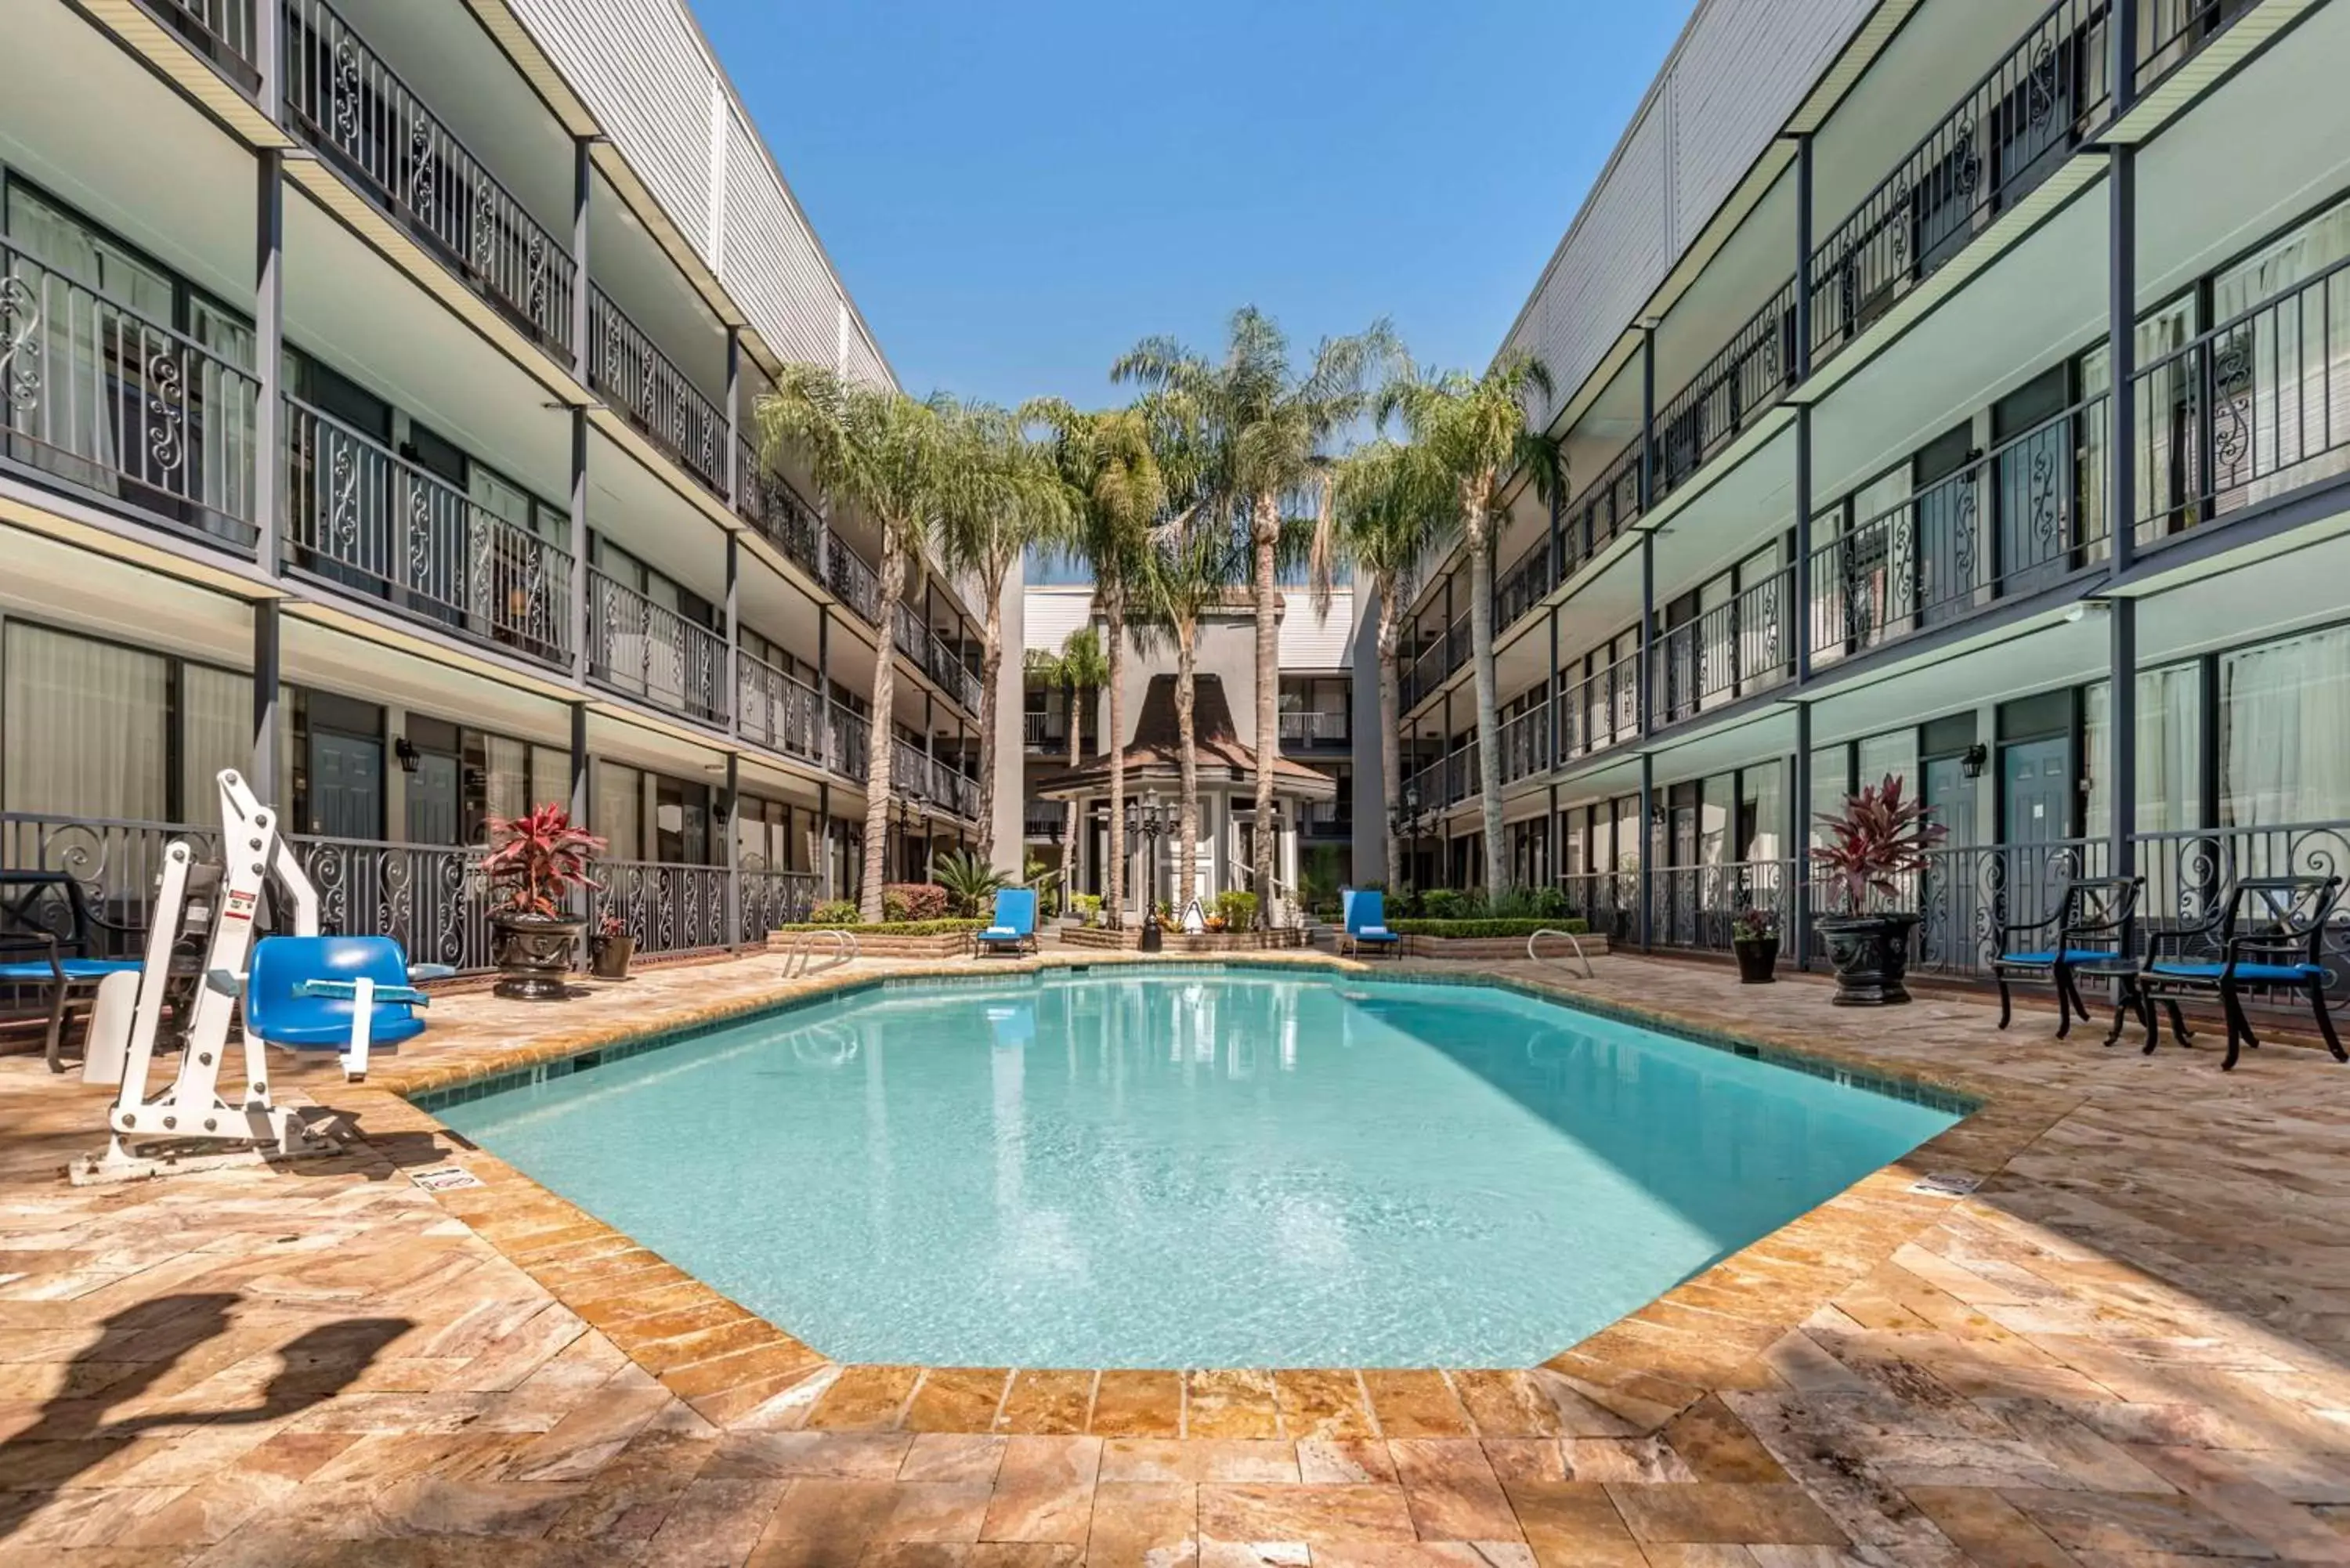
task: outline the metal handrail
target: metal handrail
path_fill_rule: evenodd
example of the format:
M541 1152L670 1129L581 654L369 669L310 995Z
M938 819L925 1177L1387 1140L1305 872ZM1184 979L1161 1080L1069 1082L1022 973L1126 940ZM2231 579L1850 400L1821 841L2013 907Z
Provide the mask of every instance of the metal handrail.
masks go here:
M1527 941L1527 957L1530 961L1539 961L1534 944L1543 936L1565 937L1574 947L1576 957L1583 966L1586 980L1596 980L1596 972L1575 933L1563 929L1545 928L1529 935Z
M806 978L815 972L810 947L817 937L834 938L834 955L826 969L843 967L860 957L859 944L854 933L838 927L798 932L786 950L782 973L783 979Z

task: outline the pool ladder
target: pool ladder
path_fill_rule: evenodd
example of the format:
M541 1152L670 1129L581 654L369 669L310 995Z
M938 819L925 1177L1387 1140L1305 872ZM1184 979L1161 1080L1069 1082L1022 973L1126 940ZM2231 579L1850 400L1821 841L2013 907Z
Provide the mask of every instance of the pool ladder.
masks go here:
M1596 974L1587 956L1582 948L1578 937L1571 931L1555 929L1542 929L1527 938L1527 957L1530 961L1539 959L1534 947L1538 939L1546 936L1563 937L1573 945L1577 961L1582 964L1585 980L1596 980Z
M803 978L820 971L814 968L812 945L816 938L834 938L834 951L826 968L844 966L859 956L858 944L855 933L838 929L825 929L798 932L786 950L782 973L784 979Z

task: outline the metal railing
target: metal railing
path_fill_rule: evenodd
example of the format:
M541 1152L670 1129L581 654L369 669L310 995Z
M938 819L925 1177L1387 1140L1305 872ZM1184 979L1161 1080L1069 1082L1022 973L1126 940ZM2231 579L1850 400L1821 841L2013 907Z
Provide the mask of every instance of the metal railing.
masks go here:
M258 537L255 474L258 381L244 364L92 290L0 239L0 454L85 488L130 503L170 522L251 553Z
M737 693L736 716L740 732L746 738L790 755L815 762L822 761L823 701L816 691L754 655L738 649L736 657Z
M768 934L783 925L807 920L818 898L818 878L812 873L782 871L745 865L740 872L738 940L754 947L764 943Z
M900 738L893 740L892 789L895 794L919 795L928 803L951 814L966 818L975 818L977 807L977 781L962 773L945 759L930 756L918 747Z
M1500 730L1502 780L1505 785L1550 770L1551 706L1546 702L1539 702L1504 723Z
M588 377L593 389L605 396L636 427L714 492L723 496L727 490L725 444L729 423L723 414L600 287L591 285Z
M726 642L722 635L625 586L598 569L591 568L588 585L588 669L590 677L618 691L643 698L662 708L713 725L726 722Z
M1555 586L1551 536L1546 533L1519 556L1502 576L1495 586L1493 622L1497 636L1530 612Z
M411 961L444 963L462 971L483 971L494 964L494 940L489 921L490 891L481 870L483 847L422 845L299 836L293 839L305 871L319 894L321 930L336 934L388 935L399 940Z
M2258 4L2258 0L2138 0L2136 52L2138 90L2143 93L2160 82Z
M1067 717L1065 712L1026 711L1022 715L1024 745L1030 750L1066 753L1068 742Z
M868 625L877 624L879 617L879 589L876 571L842 541L837 534L827 529L823 551L823 583L837 598Z
M1654 490L1659 498L1672 493L1777 402L1794 382L1795 280L1791 277L1656 416L1653 422L1657 447Z
M560 668L569 667L572 557L556 545L476 504L463 491L305 402L286 398L286 545L290 564L307 575L369 597L456 635Z
M2350 368L2342 364L2341 336L2350 328L2350 258L2225 320L2143 369L2134 382L2139 438L2133 460L2138 500L2137 539L2147 545L2350 468Z
M1638 521L1642 513L1639 499L1639 462L1641 443L1638 436L1593 483L1579 489L1561 516L1562 581L1600 553Z
M1294 710L1278 714L1279 738L1283 742L1311 746L1348 744L1351 740L1350 714L1310 710Z
M1998 215L2020 201L2063 164L2105 112L2107 98L2106 36L2107 0L2056 0L1973 88L1815 248L1811 261L1813 349L1815 361L1825 359L1960 252Z
M1410 809L1420 811L1435 810L1446 805L1445 787L1447 774L1447 760L1440 757L1424 764L1409 775L1398 800L1414 803Z
M1677 722L1793 679L1793 641L1786 634L1786 619L1793 574L1783 567L1721 604L1700 610L1694 620L1665 631L1656 643L1656 721L1660 724Z
M825 758L827 766L835 773L860 784L869 777L870 726L865 718L845 707L829 707L829 732Z
M741 477L736 510L756 531L813 576L820 575L822 553L822 525L816 514L788 482L761 462L757 448L747 436L739 439L736 458Z
M1640 728L1640 658L1637 649L1567 685L1561 701L1562 755L1578 757L1604 751L1638 737Z
M72 877L79 885L91 912L114 924L142 932L150 923L154 893L163 867L165 849L174 840L186 840L202 858L210 858L218 852L218 828L143 820L103 818L15 811L0 814L0 868L59 872ZM140 957L134 941L100 954L109 957Z
M1999 599L2042 590L2105 558L2109 543L2099 475L2106 444L2106 400L2100 396L2051 417L1880 514L1855 520L1849 531L1815 547L1811 557L1812 650L1816 664L1825 664L1963 617Z
M902 601L895 607L894 645L967 711L976 712L980 703L980 682L971 670L912 606Z
M1649 879L1652 931L1658 943L1690 950L1725 953L1732 950L1734 924L1740 915L1758 910L1770 916L1782 935L1791 929L1794 892L1799 882L1798 864L1792 859L1764 859L1659 868Z
M1472 648L1469 614L1464 610L1456 616L1443 633L1427 643L1405 670L1400 682L1402 708L1408 711L1440 688L1448 678L1468 660Z
M668 955L720 950L741 939L727 929L726 867L608 858L595 861L593 870L598 885L588 895L589 931L596 931L607 916L617 916L641 954Z
M255 32L255 0L147 0L148 6L176 29L202 46L214 63L235 67L232 74L249 93L259 86L259 63Z
M572 296L577 283L575 261L403 82L323 0L284 0L284 116L290 129L356 179L372 198L425 239L476 288L544 341L568 353L572 346Z
M1457 804L1482 794L1482 780L1481 767L1482 746L1479 741L1472 739L1467 745L1450 753L1446 759L1446 800L1448 804Z

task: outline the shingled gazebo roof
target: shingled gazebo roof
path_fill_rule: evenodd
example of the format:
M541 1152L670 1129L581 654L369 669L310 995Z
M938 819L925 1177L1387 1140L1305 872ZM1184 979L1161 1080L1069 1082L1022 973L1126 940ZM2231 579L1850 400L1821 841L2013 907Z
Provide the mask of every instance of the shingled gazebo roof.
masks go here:
M1173 673L1154 674L1143 700L1133 742L1123 756L1129 798L1146 787L1176 788L1180 780L1180 749L1175 700L1177 678ZM1252 750L1239 742L1220 676L1203 673L1194 677L1194 724L1200 782L1204 786L1255 788L1255 760ZM1040 778L1035 786L1039 796L1055 798L1107 793L1110 768L1107 756ZM1275 757L1274 786L1277 796L1322 802L1336 798L1336 785L1331 776L1284 757Z

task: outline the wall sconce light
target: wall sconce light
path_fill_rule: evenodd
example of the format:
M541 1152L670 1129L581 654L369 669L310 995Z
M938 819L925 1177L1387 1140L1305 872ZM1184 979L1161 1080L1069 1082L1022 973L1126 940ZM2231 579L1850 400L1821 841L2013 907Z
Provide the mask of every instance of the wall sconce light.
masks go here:
M1979 742L1970 746L1963 754L1961 763L1963 774L1970 781L1980 779L1985 771L1989 758L1989 749L1985 743Z
M421 756L417 747L404 735L396 738L394 742L394 753L400 770L405 774L413 774L418 772L421 764Z

